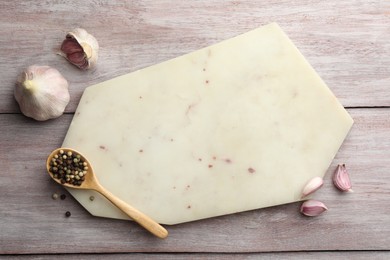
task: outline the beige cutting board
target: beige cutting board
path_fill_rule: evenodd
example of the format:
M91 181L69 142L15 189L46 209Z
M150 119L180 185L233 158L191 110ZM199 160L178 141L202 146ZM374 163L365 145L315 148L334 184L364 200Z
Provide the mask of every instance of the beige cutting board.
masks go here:
M300 200L302 187L313 177L324 174L354 122L325 84L277 24L273 23L211 46L165 62L88 87L83 95L63 144L80 151L89 158L102 185L114 194L159 222L165 224L174 224L292 202ZM71 194L93 215L106 217L128 219L125 215L97 193L70 189ZM88 198L92 195L96 198L92 201Z

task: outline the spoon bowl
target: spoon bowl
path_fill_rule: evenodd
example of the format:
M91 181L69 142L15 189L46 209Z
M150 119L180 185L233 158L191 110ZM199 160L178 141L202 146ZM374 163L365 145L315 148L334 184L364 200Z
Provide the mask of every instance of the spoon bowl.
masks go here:
M100 184L95 175L91 165L87 158L85 157L79 152L73 149L67 148L59 148L55 150L48 156L46 164L47 171L53 180L62 185L66 187L78 189L83 189L96 190L96 187L101 185ZM60 179L56 178L55 179L54 173L50 170L51 166L50 164L55 155L60 153L61 149L64 153L65 154L69 151L73 152L71 153L79 154L84 162L86 162L88 166L87 173L88 174L84 175L85 179L82 182L80 186L75 185L68 183L62 183Z
M58 148L53 151L48 157L46 164L47 171L51 178L58 183L66 187L77 189L83 189L92 190L96 191L100 193L135 221L157 237L162 238L167 237L168 233L166 229L146 215L126 203L115 196L107 190L102 186L100 184L94 172L91 164L86 157L79 152L71 148ZM68 152L72 152L72 154L80 155L80 160L87 163L83 176L78 183L80 185L76 185L62 181L58 178L55 177L55 173L52 172L52 167L51 163L54 157L56 160L55 156L59 154L62 149L63 153L65 156Z

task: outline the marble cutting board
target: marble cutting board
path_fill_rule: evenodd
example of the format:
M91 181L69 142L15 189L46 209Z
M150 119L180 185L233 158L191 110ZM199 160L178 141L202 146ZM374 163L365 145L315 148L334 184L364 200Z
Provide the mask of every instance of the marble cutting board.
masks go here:
M162 63L91 86L85 90L63 143L63 147L71 147L85 154L91 162L101 183L114 194L162 224L175 224L297 201L301 199L301 191L307 181L316 176L323 176L353 124L352 119L329 89L278 25L272 23L233 38ZM129 219L125 215L96 192L69 189L70 193L93 215L112 218ZM96 200L90 201L89 196L94 196Z

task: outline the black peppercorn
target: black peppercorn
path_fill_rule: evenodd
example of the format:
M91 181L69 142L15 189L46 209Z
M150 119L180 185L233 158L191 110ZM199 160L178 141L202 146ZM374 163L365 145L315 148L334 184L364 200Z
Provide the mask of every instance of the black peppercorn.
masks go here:
M65 214L66 217L70 217L71 215L71 214L68 210Z

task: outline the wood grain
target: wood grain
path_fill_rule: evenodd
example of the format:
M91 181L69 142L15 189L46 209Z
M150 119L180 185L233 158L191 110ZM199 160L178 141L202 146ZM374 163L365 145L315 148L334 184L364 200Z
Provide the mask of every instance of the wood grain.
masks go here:
M157 252L240 253L285 251L350 250L390 250L390 177L388 173L390 169L390 109L353 109L349 110L356 123L326 174L324 187L315 194L315 198L322 200L329 208L328 212L317 218L308 218L300 215L297 203L246 212L167 227L170 234L169 238L161 240L155 238L136 224L131 222L93 217L45 173L45 157L55 148L61 144L72 116L67 114L58 119L43 123L30 120L21 115L0 115L0 141L1 145L0 164L2 171L0 182L1 195L0 200L0 253L7 254L24 253L76 253ZM331 183L331 174L338 163L346 163L352 175L354 193L346 194L338 192ZM68 195L65 200L52 200L51 195L55 192ZM67 210L73 215L68 219L64 215Z
M49 65L58 69L70 83L71 101L67 108L68 112L74 111L85 87L145 67L161 62L237 35L271 22L278 22L344 105L349 107L364 106L390 106L390 93L388 89L390 82L390 2L385 0L373 0L325 1L316 0L294 1L259 0L243 1L222 0L206 1L169 1L165 0L117 1L102 0L81 2L75 0L63 2L59 0L38 2L29 1L1 0L0 5L0 56L2 60L0 64L0 76L2 83L0 90L0 113L14 113L19 111L12 94L16 76L27 66L33 64ZM99 64L96 70L83 72L71 65L56 53L66 33L75 27L83 27L96 36L101 46Z
M117 0L63 1L1 0L0 5L0 131L0 253L1 258L19 259L23 253L29 259L46 259L72 257L80 259L99 259L104 257L120 259L130 258L171 259L192 258L241 259L368 259L388 259L390 250L390 20L390 0L357 0L335 1L305 0L301 1L253 0L174 1L162 0L121 1ZM87 86L167 60L248 31L271 22L278 22L339 99L355 120L354 126L327 173L324 187L314 195L328 205L329 211L317 218L306 218L298 213L299 203L257 210L167 227L171 235L165 240L156 239L136 224L131 222L93 217L64 190L51 180L45 171L46 156L61 144L83 91ZM45 122L37 122L21 115L12 94L16 77L25 67L34 64L49 65L58 69L70 82L71 101L66 110L67 114L58 119ZM65 34L74 27L84 27L97 38L101 47L98 67L90 71L80 71L56 54ZM337 191L331 183L331 175L337 163L346 163L351 173L354 193L345 195ZM51 199L53 193L66 194L66 200ZM65 211L71 211L71 217L65 218Z
M126 253L97 255L98 254L78 254L56 255L28 255L21 257L20 255L8 256L4 259L37 259L41 260L50 259L48 260L56 259L60 260L64 259L75 258L79 260L88 260L113 259L117 260L130 259L148 259L169 260L196 259L233 260L237 259L248 260L259 260L264 259L271 260L275 259L278 260L285 259L292 260L296 259L301 260L310 260L314 259L319 260L343 260L347 259L362 260L370 259L371 260L379 260L388 259L390 255L390 252L384 251L358 251L346 252L341 251L337 252L283 252L261 253L231 254L225 254L217 253L213 254L191 253L168 253L164 254L158 253L142 253L124 254Z

